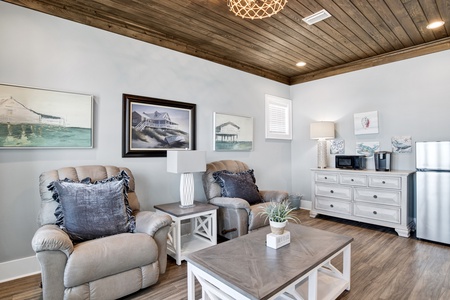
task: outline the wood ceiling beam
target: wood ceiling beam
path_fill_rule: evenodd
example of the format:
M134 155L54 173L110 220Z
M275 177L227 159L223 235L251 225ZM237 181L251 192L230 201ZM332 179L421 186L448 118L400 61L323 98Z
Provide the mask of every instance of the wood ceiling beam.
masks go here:
M424 44L423 44L384 54L379 55L349 63L335 67L328 68L323 70L320 70L303 75L295 76L291 77L289 85L292 85L306 82L320 79L346 73L372 67L390 63L429 54L442 51L449 50L450 48L450 38L446 38Z

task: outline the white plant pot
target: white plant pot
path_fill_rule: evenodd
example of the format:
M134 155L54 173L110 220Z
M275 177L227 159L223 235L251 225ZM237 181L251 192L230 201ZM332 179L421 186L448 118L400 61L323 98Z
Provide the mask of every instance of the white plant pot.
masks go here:
M269 220L272 233L278 235L282 235L284 232L287 222L287 221L282 222L278 222L270 221Z

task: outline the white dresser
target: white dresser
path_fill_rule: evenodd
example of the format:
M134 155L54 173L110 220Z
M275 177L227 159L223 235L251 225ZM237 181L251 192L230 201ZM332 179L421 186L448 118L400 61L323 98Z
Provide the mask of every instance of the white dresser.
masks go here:
M409 237L411 231L414 227L413 213L414 195L413 184L415 171L399 171L381 172L366 170L322 169L314 168L312 172L312 205L310 216L315 217L320 214L384 226L394 228L400 237Z

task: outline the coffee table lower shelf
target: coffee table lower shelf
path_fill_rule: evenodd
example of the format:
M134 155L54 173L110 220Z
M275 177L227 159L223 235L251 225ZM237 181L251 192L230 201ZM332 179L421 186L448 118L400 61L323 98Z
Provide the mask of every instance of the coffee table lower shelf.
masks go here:
M336 299L344 291L349 289L349 282L341 278L336 277L332 275L323 272L329 272L319 268L317 279L317 299L325 300L328 299ZM288 299L290 300L295 299L308 299L308 280L304 279L299 285L297 285L295 289L299 298L291 297L287 295L283 294L276 297L275 300Z

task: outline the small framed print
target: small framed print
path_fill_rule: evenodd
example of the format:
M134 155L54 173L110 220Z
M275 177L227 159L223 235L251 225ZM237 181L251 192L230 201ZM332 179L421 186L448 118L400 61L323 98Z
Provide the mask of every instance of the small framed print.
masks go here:
M333 139L335 140L330 140L330 154L344 154L345 152L345 140L341 139Z
M410 136L395 136L391 138L392 150L393 153L411 153L412 151L412 137Z
M379 150L380 146L380 144L377 140L377 142L357 142L356 145L356 153L358 154L365 155L367 159L373 157L374 153Z
M214 151L253 151L253 118L251 117L238 116L219 113L214 113Z
M378 119L378 112L376 111L371 111L373 112L358 113L354 114L354 125L355 135L371 134L375 134L379 132Z

